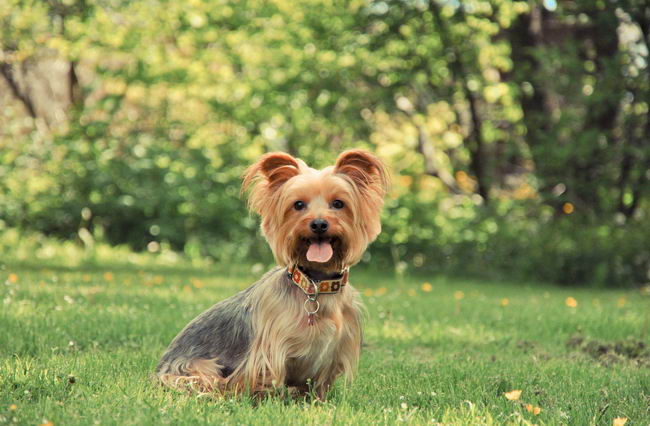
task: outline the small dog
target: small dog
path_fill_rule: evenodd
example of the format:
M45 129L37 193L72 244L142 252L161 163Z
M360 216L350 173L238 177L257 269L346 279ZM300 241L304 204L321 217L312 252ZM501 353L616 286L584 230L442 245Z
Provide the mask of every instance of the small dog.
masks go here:
M260 394L276 389L289 389L292 394L312 392L321 399L340 373L350 380L358 363L362 338L361 305L358 293L347 283L349 268L360 260L366 248L381 231L380 216L389 177L381 161L370 153L360 150L350 150L341 154L334 165L321 170L312 169L301 160L284 153L268 153L246 170L243 178L242 193L249 192L249 208L262 217L261 230L269 243L278 265L247 289L215 305L190 322L174 339L162 357L157 368L157 377L166 385L178 388L187 386L193 390Z

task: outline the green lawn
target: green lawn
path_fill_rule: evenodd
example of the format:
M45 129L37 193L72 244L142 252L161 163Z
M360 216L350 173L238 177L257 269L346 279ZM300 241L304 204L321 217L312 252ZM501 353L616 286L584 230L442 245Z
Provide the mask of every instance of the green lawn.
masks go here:
M627 425L650 424L650 355L645 347L649 342L650 297L637 290L622 291L565 288L521 282L485 282L448 278L402 278L352 269L351 281L363 294L368 310L365 344L357 379L350 385L339 382L326 403L306 403L268 399L257 405L248 400L218 400L168 391L151 382L149 378L165 346L186 323L204 309L250 284L256 275L250 272L229 274L189 269L39 269L7 266L0 270L0 424L121 424L340 424L392 424L397 422L461 424L611 424L616 417L629 418ZM507 400L505 392L522 390L519 400Z

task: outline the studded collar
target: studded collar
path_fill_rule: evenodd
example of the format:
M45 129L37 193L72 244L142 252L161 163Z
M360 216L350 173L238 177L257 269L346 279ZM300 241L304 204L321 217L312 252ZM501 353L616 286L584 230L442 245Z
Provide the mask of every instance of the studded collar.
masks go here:
M332 294L339 293L348 282L349 272L349 267L343 270L338 278L326 280L313 280L297 265L295 264L287 267L287 277L307 295Z

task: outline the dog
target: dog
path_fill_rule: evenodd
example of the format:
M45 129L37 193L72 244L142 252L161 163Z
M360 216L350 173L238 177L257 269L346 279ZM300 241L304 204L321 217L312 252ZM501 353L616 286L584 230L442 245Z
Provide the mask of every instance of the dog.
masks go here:
M362 150L349 150L341 154L334 165L320 170L311 168L303 161L281 152L268 153L246 170L243 176L242 194L248 193L248 208L261 216L261 229L273 252L277 265L250 287L210 308L191 321L173 340L159 362L156 371L158 379L167 386L210 392L263 394L283 389L303 395L311 393L322 399L340 374L351 380L358 364L362 340L362 306L358 292L348 283L349 268L358 263L367 247L381 231L380 214L389 182L387 170L377 156Z

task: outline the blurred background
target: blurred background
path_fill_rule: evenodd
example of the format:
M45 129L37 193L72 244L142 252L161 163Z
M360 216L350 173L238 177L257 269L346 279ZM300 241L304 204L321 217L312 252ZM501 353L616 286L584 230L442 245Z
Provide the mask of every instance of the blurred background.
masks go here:
M331 164L341 150L354 147L370 149L386 161L393 173L393 187L386 204L383 232L363 262L397 271L516 277L574 285L613 286L645 285L650 279L650 117L650 5L644 0L507 1L242 0L4 0L0 5L0 252L5 259L40 260L71 257L117 246L121 250L220 264L272 261L271 254L239 195L240 174L265 151L284 150L319 168Z

